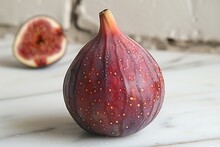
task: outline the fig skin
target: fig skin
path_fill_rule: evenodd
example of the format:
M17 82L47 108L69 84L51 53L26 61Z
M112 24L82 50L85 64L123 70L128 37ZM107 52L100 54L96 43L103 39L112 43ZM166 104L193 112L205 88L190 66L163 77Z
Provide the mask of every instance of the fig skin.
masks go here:
M32 17L25 21L21 26L17 32L17 33L14 39L13 47L13 53L15 58L21 63L29 67L36 68L38 68L45 67L54 63L60 59L62 58L66 51L67 39L61 26L58 22L58 21L53 18L49 16L43 15L39 15Z
M88 132L108 136L126 136L138 132L147 126L156 117L160 110L164 99L164 80L159 66L149 53L134 41L122 33L118 28L111 12L107 9L100 12L100 30L96 37L84 46L73 61L68 70L64 79L63 87L64 101L69 112L78 125Z

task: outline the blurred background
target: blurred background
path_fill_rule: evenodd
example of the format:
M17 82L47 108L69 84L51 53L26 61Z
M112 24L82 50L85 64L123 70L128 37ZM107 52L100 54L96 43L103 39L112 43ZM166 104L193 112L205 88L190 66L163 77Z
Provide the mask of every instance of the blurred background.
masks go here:
M110 9L113 13L122 31L147 48L166 50L175 50L218 53L220 52L220 29L218 29L220 25L220 0L184 0L180 1L172 0L165 0L161 1L157 0L107 0L103 1L97 0L19 0L8 0L6 1L0 0L0 35L2 38L6 34L10 33L14 34L22 23L27 19L35 15L43 14L51 16L58 20L62 25L66 32L70 41L80 43L85 43L93 37L97 32L99 26L98 13L106 8Z

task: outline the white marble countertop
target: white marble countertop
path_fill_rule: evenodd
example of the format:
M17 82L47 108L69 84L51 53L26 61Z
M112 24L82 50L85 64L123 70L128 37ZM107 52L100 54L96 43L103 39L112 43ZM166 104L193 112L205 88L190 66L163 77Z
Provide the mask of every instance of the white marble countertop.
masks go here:
M140 147L155 146L159 147L164 146L182 146L215 147L220 146L220 55L216 55L174 52L166 51L150 51L161 66L164 75L166 87L166 92L164 104L157 118L147 127L138 133L130 136L117 138L111 137L103 137L92 135L79 128L70 116L64 103L62 92L62 86L65 72L82 45L69 45L67 54L59 61L48 68L38 69L32 69L26 68L19 63L13 58L11 49L12 41L12 36L7 36L4 38L0 39L0 146L5 147L9 146L36 147L94 147Z

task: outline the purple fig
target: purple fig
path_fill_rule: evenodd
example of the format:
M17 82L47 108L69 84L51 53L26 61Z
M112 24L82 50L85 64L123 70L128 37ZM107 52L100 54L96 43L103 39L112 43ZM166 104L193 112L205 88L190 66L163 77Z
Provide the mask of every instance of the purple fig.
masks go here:
M138 44L120 31L111 12L107 9L100 12L100 28L97 36L84 46L73 61L68 70L64 79L63 92L67 109L77 124L85 130L92 133L109 136L125 136L135 133L144 128L156 117L160 110L164 99L164 80L160 68L157 63L149 53Z

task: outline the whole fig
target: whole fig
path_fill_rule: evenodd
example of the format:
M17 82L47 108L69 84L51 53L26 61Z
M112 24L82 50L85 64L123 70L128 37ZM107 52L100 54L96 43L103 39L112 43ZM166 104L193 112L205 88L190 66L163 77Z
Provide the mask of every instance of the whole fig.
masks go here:
M92 133L109 136L126 136L137 132L147 126L157 115L161 108L164 97L164 80L160 69L157 63L149 53L134 41L120 31L110 10L106 9L99 13L100 21L100 28L97 36L83 47L73 61L68 70L65 77L63 87L64 101L69 112L78 125L87 131Z

